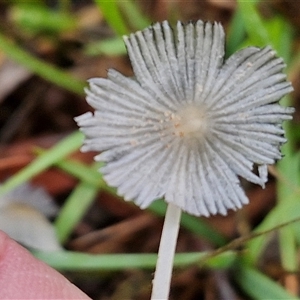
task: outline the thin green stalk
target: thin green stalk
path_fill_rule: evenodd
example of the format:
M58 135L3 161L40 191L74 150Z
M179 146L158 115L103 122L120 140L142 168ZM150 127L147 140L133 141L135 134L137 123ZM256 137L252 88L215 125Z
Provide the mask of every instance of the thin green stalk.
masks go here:
M300 299L296 297L291 295L281 286L262 273L255 269L244 265L245 264L239 264L235 272L233 272L235 279L245 292L250 295L252 299L259 299L263 300L268 299L280 299L284 300L291 299Z
M279 239L281 259L283 268L288 271L296 271L297 267L297 250L296 239L291 225L288 227L280 230L279 235ZM283 152L284 156L283 160L278 163L278 171L293 184L299 186L299 171L298 169L293 172L295 163L299 161L298 157L293 154L294 150L294 144L292 138L291 124L286 124L285 128L287 139L288 137L289 141L283 148ZM290 186L285 183L279 181L277 184L277 196L279 204L287 204L287 199L292 197L295 199L289 200L293 203L297 203L299 195L292 193L291 195ZM287 210L282 210L281 217L285 217L283 215Z
M285 130L285 135L288 141L282 148L283 159L277 163L278 171L291 183L295 186L299 186L300 181L298 168L293 167L298 164L297 163L299 159L295 154L295 146L296 142L292 131L292 122L288 122L283 125ZM287 63L291 61L291 50L293 33L290 26L282 19L278 18L271 22L272 28L270 31L270 37L273 33L272 41L279 55L283 56L286 62ZM283 268L288 271L296 271L297 261L297 251L296 238L293 230L293 226L289 226L279 230L279 240L281 259ZM289 199L291 195L290 186L283 182L278 180L277 187L277 196L279 204L287 204L287 199ZM283 106L291 106L291 98L287 96L282 101ZM285 214L287 210L282 210L281 215ZM296 203L298 196L296 198L291 202Z
M0 33L0 49L10 58L18 63L22 65L34 73L51 82L65 89L80 95L84 95L84 89L85 83L82 81L75 78L71 75L61 70L56 67L49 64L35 57L20 47L15 43L7 38L4 34Z
M86 182L80 182L76 187L70 195L66 201L64 205L60 211L58 216L54 224L59 241L63 244L68 238L77 224L78 224L89 208L94 200L96 195L99 190L96 186L91 185Z
M134 29L135 30L139 30L143 29L148 26L151 25L151 21L143 15L137 6L132 0L126 1L118 0L118 4L126 16L126 18L130 24Z
M241 12L238 8L235 13L232 19L227 37L226 57L227 56L228 57L238 50L240 48L245 37L245 27L242 16Z
M267 233L276 230L281 230L287 228L291 231L292 223L299 221L300 217L300 203L298 200L299 196L295 193L292 193L289 198L285 199L285 201L280 203L273 209L269 213L265 218L261 224L257 226L253 234L257 234L261 232ZM250 264L255 264L258 260L268 241L269 240L267 236L261 236L256 237L255 239L251 239L247 244L247 253L245 253L245 257ZM279 220L281 222L285 222L278 225ZM291 253L289 249L287 254ZM290 261L290 258L284 260ZM293 265L296 266L297 264Z
M11 190L34 177L63 158L75 151L82 145L83 137L82 132L76 131L58 143L49 150L37 158L27 166L22 169L17 173L0 186L0 194L5 193Z
M103 0L95 0L95 2L99 8L103 15L106 21L113 30L120 36L128 34L130 32L126 25L124 19L121 14L116 0L109 0L111 1Z
M48 252L34 251L33 253L35 257L42 260L54 268L63 271L116 271L132 269L147 269L154 270L157 258L157 254L124 254L126 253L118 254L90 254L70 251ZM192 265L196 265L203 257L207 256L208 252L190 252L188 253L179 253L175 255L174 262L174 267L186 267ZM230 260L232 263L237 256L237 253L233 252L226 252L219 255L218 258L213 258L208 261L206 265L213 268L220 268L216 263Z
M262 20L262 19L257 11L256 6L256 2L258 1L250 1L238 0L238 9L239 9L244 20L244 24L247 32L251 40L251 43L255 45L256 46L264 46L267 44L271 44L270 38Z
M102 177L102 176L98 170L101 166L102 165L101 163L97 164L97 167L95 168L89 166L76 160L70 159L66 159L55 162L55 166L57 167L69 174L77 178L81 181L84 181L88 183L93 186L100 188L101 187L105 188L104 186L106 185ZM41 155L47 152L48 151L39 147L35 149L35 153L39 155Z

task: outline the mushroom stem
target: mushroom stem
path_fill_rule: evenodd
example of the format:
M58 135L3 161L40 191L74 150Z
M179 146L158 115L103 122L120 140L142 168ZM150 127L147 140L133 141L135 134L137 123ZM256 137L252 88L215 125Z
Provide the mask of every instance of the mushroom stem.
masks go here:
M173 264L180 222L181 213L181 209L177 206L170 203L167 208L166 214L161 237L155 274L154 276L152 293L151 298L153 300L162 299L166 300L169 296L170 287Z

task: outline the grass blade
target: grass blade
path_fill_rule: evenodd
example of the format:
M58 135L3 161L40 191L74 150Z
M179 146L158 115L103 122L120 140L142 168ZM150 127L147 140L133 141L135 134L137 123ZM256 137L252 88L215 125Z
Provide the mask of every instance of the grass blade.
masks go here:
M244 21L244 25L252 44L256 46L264 46L267 44L271 44L270 38L268 33L265 27L262 19L257 11L256 6L256 1L250 1L238 0L238 9L239 9Z
M76 132L70 135L58 143L49 150L44 153L37 158L31 163L9 179L5 183L0 186L0 194L5 193L9 191L34 177L63 158L75 151L82 145L83 139L83 134L77 130Z
M254 299L259 299L263 300L268 299L280 299L284 300L291 299L300 299L291 295L281 286L259 271L252 268L240 265L234 274L235 274L235 279L244 291L250 296Z
M29 70L47 80L65 89L80 95L84 95L84 90L85 82L82 81L75 78L71 75L35 57L24 50L10 40L4 35L0 32L0 49L10 58L20 64L24 66Z
M60 242L63 243L67 240L72 231L82 218L91 205L94 200L97 193L99 189L95 186L91 185L86 182L82 182L77 185L66 201L59 214L54 224L56 229L57 236Z
M149 269L151 270L155 268L157 258L157 254L90 254L70 251L52 252L46 252L34 251L33 253L37 258L42 260L54 268L63 271L115 271L138 268L139 269ZM184 267L197 264L201 259L207 255L207 252L194 252L190 253L182 253L176 254L174 262L174 267ZM223 253L219 255L218 260L223 261L230 257L234 257L237 255L233 252L229 253ZM212 259L207 262L207 266L216 266L216 259Z
M95 0L95 2L102 13L106 21L113 30L120 36L128 34L130 32L122 16L118 7L117 2L116 0L112 0L108 1L104 0Z
M131 27L135 30L140 30L145 28L150 25L151 25L151 21L143 15L137 6L132 0L126 1L122 1L118 0L118 4L126 16L126 17L130 23Z

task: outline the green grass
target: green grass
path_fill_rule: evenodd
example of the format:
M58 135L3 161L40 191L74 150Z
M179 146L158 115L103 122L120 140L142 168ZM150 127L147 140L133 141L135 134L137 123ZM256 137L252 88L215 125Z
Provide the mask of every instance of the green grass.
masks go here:
M91 254L69 251L52 252L48 253L35 251L34 255L40 259L41 259L56 269L63 271L108 271L115 271L126 270L136 268L154 270L157 258L157 254L153 253L149 254ZM216 269L226 269L233 265L237 256L235 252L228 251L221 254L217 257L212 258L206 262L206 266ZM181 253L176 255L174 265L177 268L182 268L200 263L201 261L207 254L206 252L195 252L191 253Z
M0 31L0 50L4 52L9 58L22 65L35 74L36 74L48 81L67 90L75 93L83 96L83 90L85 85L85 82L75 78L66 72L38 58L26 51L20 46L15 42L11 40L2 33Z

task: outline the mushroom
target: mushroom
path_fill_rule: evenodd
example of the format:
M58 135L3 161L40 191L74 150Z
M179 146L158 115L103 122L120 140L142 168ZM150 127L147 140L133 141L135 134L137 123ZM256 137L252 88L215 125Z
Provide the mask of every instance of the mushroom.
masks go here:
M229 209L237 210L249 201L240 184L239 176L264 187L267 180L267 165L273 163L281 158L280 146L286 142L282 122L290 119L294 109L280 106L279 100L293 90L282 71L285 64L270 47L263 48L249 47L239 51L224 62L224 31L220 23L203 22L199 21L186 23L178 22L174 30L167 21L158 23L124 38L135 76L131 79L114 70L108 70L108 78L94 78L89 80L90 86L86 91L87 101L95 110L94 115L90 112L75 118L85 136L85 140L81 151L97 151L101 153L94 158L105 163L101 170L107 183L117 188L118 194L124 196L125 200L132 200L142 208L146 208L155 200L162 197L168 204L158 257L157 267L153 284L152 299L168 299L169 289L181 211L198 216L208 216L219 213L225 215ZM252 170L258 166L258 174Z

